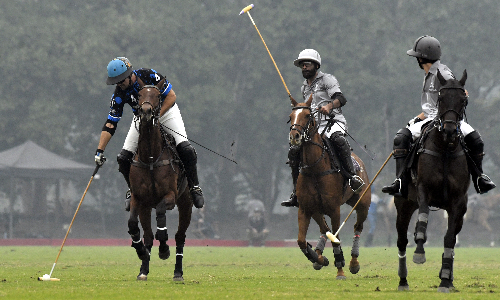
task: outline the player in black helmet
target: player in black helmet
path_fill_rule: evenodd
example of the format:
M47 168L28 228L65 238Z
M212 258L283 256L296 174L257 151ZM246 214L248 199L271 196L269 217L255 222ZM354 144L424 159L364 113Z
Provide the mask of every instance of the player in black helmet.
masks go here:
M419 138L422 126L433 120L437 115L437 102L439 91L441 85L437 77L438 70L446 80L455 78L450 69L445 65L440 62L441 54L441 46L438 40L434 37L427 35L418 38L415 42L413 48L407 51L408 55L416 58L420 68L424 70L425 75L421 99L422 112L417 116L408 122L406 127L398 131L394 139L393 154L396 161L396 179L391 185L382 187L382 192L392 195L407 197L407 188L410 176L405 168L405 160L412 142ZM484 143L479 133L468 124L463 119L460 123L460 128L466 145L470 150L470 157L476 168L470 168L475 189L479 193L485 193L494 188L495 184L490 179L487 175L483 174L482 165Z

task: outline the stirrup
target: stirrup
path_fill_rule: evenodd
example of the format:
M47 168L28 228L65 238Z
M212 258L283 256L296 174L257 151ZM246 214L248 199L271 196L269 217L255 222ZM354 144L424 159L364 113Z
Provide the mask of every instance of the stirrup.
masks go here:
M358 194L361 190L365 184L363 180L357 175L353 175L349 180L349 185L355 194ZM360 186L356 188L356 187L353 188L352 184L357 182L360 183ZM356 180L353 180L354 179Z
M484 174L481 174L481 175L477 177L476 182L477 191L479 194L483 194L496 187L496 186L491 180L488 175ZM479 183L480 179L483 179L482 189Z
M126 192L125 207L125 211L130 211L130 207L131 195L131 191L130 189Z

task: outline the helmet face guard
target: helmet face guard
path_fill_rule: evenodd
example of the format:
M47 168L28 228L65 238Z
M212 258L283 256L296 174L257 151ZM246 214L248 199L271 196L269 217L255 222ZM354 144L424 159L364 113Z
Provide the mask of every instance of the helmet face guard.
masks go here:
M417 39L414 44L413 48L407 51L408 55L413 57L426 59L430 61L435 61L440 59L441 54L441 50L439 41L435 38L431 36L427 35L426 36L422 36Z
M106 81L106 85L114 85L128 77L132 73L133 69L131 64L129 60L125 57L117 57L110 62L107 67L108 77Z

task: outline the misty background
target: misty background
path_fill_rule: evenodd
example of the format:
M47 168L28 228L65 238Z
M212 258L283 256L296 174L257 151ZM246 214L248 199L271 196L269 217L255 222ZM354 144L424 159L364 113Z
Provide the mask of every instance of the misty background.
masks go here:
M197 150L200 182L205 195L207 220L216 224L221 239L245 239L246 204L255 198L264 202L271 239L296 239L297 229L296 208L282 208L279 203L288 198L292 190L290 171L287 162L290 103L284 86L262 42L247 15L237 15L249 2L238 0L131 1L123 0L70 1L66 0L2 0L0 14L0 98L0 152L30 140L60 156L92 166L101 130L109 111L109 103L114 87L105 85L107 62L118 56L127 56L135 68L152 68L166 76L173 86L189 137ZM315 48L322 57L321 71L335 75L348 102L343 110L348 123L351 147L364 160L370 179L374 176L392 150L392 140L396 132L420 112L420 96L424 74L414 59L405 53L421 35L432 35L442 43L442 61L460 78L464 69L469 73L466 87L470 96L466 113L469 124L480 132L485 142L484 170L499 185L500 145L497 105L500 101L499 4L496 0L456 1L400 0L344 1L254 0L255 7L250 12L278 66L291 93L298 100L303 79L300 70L292 62L304 48ZM91 175L75 181L38 180L2 178L0 185L0 232L5 237L22 238L41 237L62 239ZM89 190L72 230L72 238L127 238L127 218L123 201L127 187L115 161L133 117L128 107L104 155L108 158ZM473 243L499 241L495 233L469 218L460 241ZM499 228L500 208L493 191L474 202L483 208L492 227ZM394 180L394 163L392 159L374 183L376 194L388 201L379 189ZM442 211L432 212L430 220L439 228L428 239L441 246L445 226ZM392 234L395 243L395 220L389 219L389 228L377 230L379 244ZM171 234L177 229L176 208L167 215ZM352 233L353 215L341 234L347 239ZM317 225L311 223L308 238L317 239ZM30 202L47 203L47 207L34 209ZM236 161L232 162L203 148L205 147ZM13 217L13 232L8 231L9 215ZM342 207L342 220L351 208Z

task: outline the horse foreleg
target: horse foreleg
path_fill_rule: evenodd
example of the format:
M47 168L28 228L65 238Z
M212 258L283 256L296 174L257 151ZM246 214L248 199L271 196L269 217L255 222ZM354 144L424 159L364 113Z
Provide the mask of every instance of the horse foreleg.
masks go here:
M448 226L447 231L444 238L444 251L442 257L442 266L439 275L441 282L438 288L438 292L443 292L447 293L449 290L454 288L453 283L453 271L454 253L454 249L456 242L456 237L461 230L463 223L463 218L466 209L461 208L457 207L452 207L451 211L447 211L448 213Z
M399 262L398 271L398 275L400 278L398 289L400 291L409 290L409 285L407 281L407 276L408 274L406 260L406 249L408 242L407 234L410 221L413 214L417 208L416 203L410 201L403 198L395 197L395 201L394 201L397 211L396 227L398 235L397 242Z
M417 264L422 264L426 262L425 252L424 245L427 240L427 235L426 233L427 229L429 212L429 208L428 204L424 201L422 201L419 206L419 210L418 217L415 229L414 240L416 244L416 248L413 257L413 262Z
M314 269L319 270L324 266L328 266L329 264L327 257L322 255L324 250L324 248L328 239L325 233L330 230L323 215L318 213L312 216L312 217L320 227L321 236L320 236L316 245L315 252L317 257L316 261L313 262ZM307 251L310 251L308 247ZM304 253L306 256L307 257L306 253Z
M156 212L157 230L155 236L156 240L158 240L160 244L159 247L159 259L165 260L169 258L170 254L169 246L167 244L168 236L166 222L166 213L167 205L163 200L156 206Z
M351 260L349 265L349 269L352 274L357 274L360 269L360 265L358 260L359 254L359 243L361 234L363 230L363 225L368 216L369 203L368 199L363 199L364 201L359 203L356 209L356 222L354 225L354 230L353 245L351 251ZM366 196L363 197L366 198Z
M139 211L139 207L135 205L131 205L130 216L128 222L129 233L132 239L132 243L131 247L135 249L139 259L144 260L149 260L149 253L142 240L140 236L140 230L138 224L139 222L138 217Z
M192 203L189 197L188 190L186 189L178 200L177 203L179 214L179 220L178 229L175 235L176 247L176 260L173 281L184 281L183 276L183 269L182 265L183 261L183 250L185 242L186 236L186 232L189 226L191 219L192 207Z

